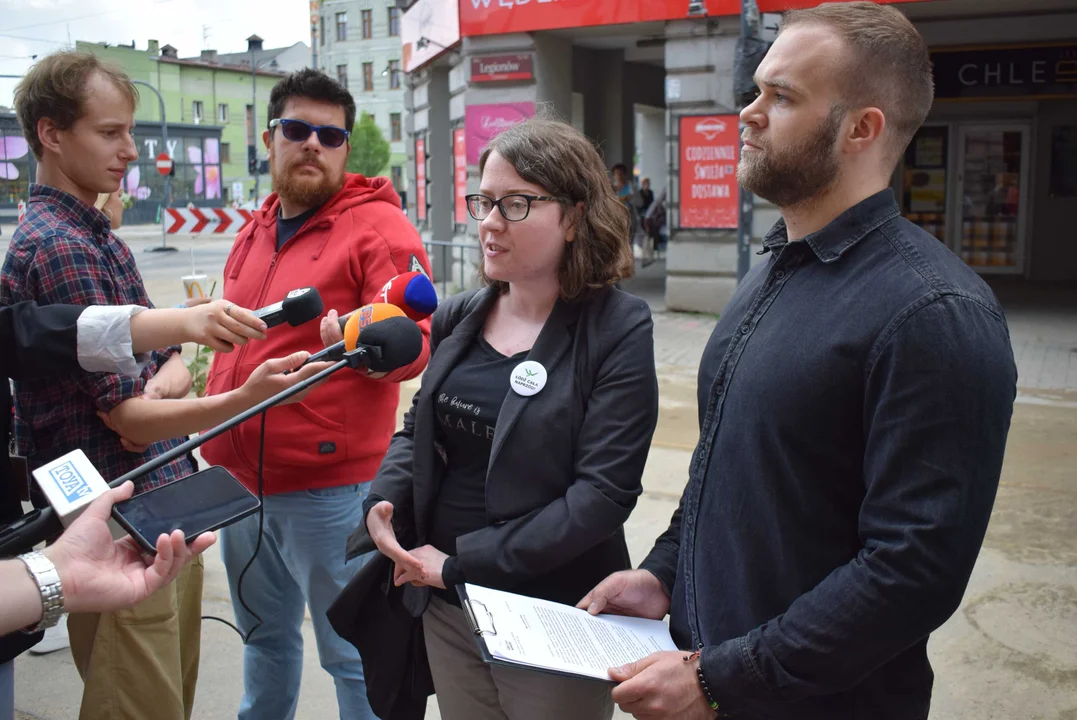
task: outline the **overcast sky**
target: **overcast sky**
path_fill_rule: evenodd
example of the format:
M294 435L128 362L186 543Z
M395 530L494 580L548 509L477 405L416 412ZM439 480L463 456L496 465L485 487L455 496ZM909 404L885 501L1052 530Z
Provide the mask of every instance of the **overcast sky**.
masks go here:
M31 66L33 55L42 56L76 41L103 42L129 44L135 40L137 49L145 50L148 38L176 46L181 57L197 56L202 49L214 49L220 52L238 52L246 49L245 39L254 32L265 39L265 48L287 46L302 41L310 45L308 0L0 0L0 74L21 75ZM0 106L11 107L13 89L18 80L0 78Z

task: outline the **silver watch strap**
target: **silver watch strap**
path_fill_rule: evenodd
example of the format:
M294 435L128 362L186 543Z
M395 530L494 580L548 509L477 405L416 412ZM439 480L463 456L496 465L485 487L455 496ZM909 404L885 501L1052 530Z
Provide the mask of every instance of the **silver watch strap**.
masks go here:
M37 583L41 594L43 613L41 621L34 626L23 630L28 633L34 633L55 626L64 611L64 597L58 572L54 564L45 556L39 552L33 551L17 556L25 565L30 575Z

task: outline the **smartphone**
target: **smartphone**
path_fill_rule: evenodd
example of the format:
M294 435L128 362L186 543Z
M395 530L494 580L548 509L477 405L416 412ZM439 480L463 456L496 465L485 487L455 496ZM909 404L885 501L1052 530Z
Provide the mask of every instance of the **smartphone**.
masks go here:
M260 505L259 499L223 467L213 466L207 469L151 490L119 503L113 507L112 516L138 543L145 551L156 554L156 540L162 533L168 534L177 529L182 530L188 543L201 534L233 524L257 511Z

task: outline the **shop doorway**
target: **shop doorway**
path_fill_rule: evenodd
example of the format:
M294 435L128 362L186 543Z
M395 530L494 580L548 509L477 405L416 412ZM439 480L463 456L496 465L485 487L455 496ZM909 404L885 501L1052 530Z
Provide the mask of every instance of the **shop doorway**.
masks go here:
M1027 218L1031 126L1024 124L1009 125L962 125L958 127L957 198L959 205L955 252L973 268L985 272L1023 273Z
M969 265L981 273L1024 274L1030 195L1031 125L1027 123L957 123L924 125L914 138L905 155L902 176L902 209L904 215L943 242Z

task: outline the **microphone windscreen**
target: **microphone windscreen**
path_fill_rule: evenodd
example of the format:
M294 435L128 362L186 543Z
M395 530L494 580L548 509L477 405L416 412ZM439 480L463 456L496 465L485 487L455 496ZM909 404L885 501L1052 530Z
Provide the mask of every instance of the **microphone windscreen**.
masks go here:
M362 345L380 348L380 359L372 357L367 368L373 372L390 372L413 363L421 354L423 345L423 335L416 322L402 315L373 323L362 329L359 334L359 341Z
M401 308L407 317L417 322L430 316L437 309L438 301L435 289L428 277L420 272L414 271L399 275L390 280L382 289L379 295L384 302L389 303Z
M373 303L356 310L348 319L343 329L345 348L349 352L356 349L357 345L361 342L361 331L368 327L395 317L404 317L404 311L398 307L387 303Z
M323 302L317 289L312 287L290 291L282 303L282 310L285 320L294 327L320 317L324 309Z

